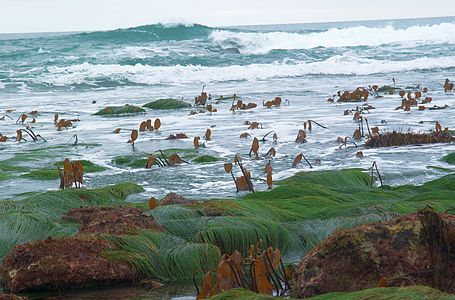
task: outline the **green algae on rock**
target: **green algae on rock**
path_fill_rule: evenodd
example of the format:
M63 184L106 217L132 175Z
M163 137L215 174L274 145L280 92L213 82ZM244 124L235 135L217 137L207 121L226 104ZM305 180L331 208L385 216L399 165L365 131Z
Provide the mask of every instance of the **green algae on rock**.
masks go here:
M164 99L159 99L152 102L150 102L142 106L144 107L157 110L177 109L182 108L188 108L192 105L182 100L175 99L171 98L166 98Z
M109 260L102 255L113 247L108 241L89 236L77 236L54 239L48 239L17 245L10 254L4 259L1 274L5 290L11 292L39 291L79 287L87 287L118 283L131 282L138 279L138 275L130 264L126 264Z
M31 241L55 237L69 236L77 233L79 225L62 220L63 216L71 209L78 208L82 206L118 206L126 204L125 200L128 195L136 193L140 193L144 191L140 186L130 183L124 183L97 189L88 190L86 189L68 189L34 194L19 201L7 200L0 201L0 260L10 251L13 246Z
M209 155L201 155L192 160L192 162L201 164L206 163L216 162L220 160L219 158Z
M208 268L217 263L220 254L239 250L244 256L250 245L261 239L267 244L280 248L287 261L294 262L337 229L356 226L365 223L389 220L392 215L408 213L429 205L443 212L453 206L453 195L455 188L455 173L419 186L378 187L371 186L369 174L359 169L349 169L337 171L321 171L298 173L287 179L277 182L278 187L268 192L258 192L244 196L241 200L209 200L180 205L159 206L147 213L163 231L140 230L125 236L110 235L108 239L115 247L105 253L107 260L126 262L132 265L140 276L173 281L186 280L191 272L203 266ZM126 184L94 190L74 189L37 194L20 201L3 201L0 205L0 257L4 256L15 245L38 239L45 239L50 236L55 238L74 235L79 231L79 225L64 220L63 216L71 209L77 209L83 206L114 206L125 205L124 198L131 193L144 191L138 185ZM197 150L185 149L188 155L197 155ZM175 149L168 149L169 153L175 153ZM183 260L177 255L183 255Z
M342 300L363 300L367 299L382 300L396 299L411 300L455 300L455 296L441 292L442 291L425 286L414 285L416 286L400 287L378 288L367 289L353 292L338 292L330 293L308 298L310 300L329 300L333 299Z
M123 106L109 106L101 110L94 114L94 115L107 116L113 116L128 115L141 113L145 113L145 110L137 106L127 104Z
M363 300L367 299L382 300L396 299L411 300L454 300L455 296L444 293L438 290L429 287L415 285L417 286L382 288L374 288L353 292L339 292L329 293L313 297L305 298L309 300L330 300L334 299L341 300ZM267 300L278 299L275 297L258 294L242 288L236 288L222 293L209 298L212 300L235 300L239 299L246 300ZM286 299L292 300L296 298L287 298Z
M294 293L300 298L305 298L326 293L340 291L348 292L377 287L381 281L384 286L421 285L430 286L448 293L455 293L452 275L455 270L455 260L451 249L455 242L455 215L439 214L430 209L423 209L416 213L399 217L387 222L368 224L353 228L338 231L325 240L303 258L300 263L296 272L296 285Z
M455 152L453 152L443 157L441 160L449 164L455 164Z

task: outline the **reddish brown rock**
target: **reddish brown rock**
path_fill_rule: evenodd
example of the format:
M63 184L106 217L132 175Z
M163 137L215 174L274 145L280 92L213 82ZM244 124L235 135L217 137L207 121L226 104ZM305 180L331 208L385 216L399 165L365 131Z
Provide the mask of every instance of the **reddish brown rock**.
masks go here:
M439 215L430 210L425 210L418 213L400 217L388 222L363 225L356 228L338 231L319 245L300 262L296 275L297 284L294 293L298 297L308 297L321 294L340 291L347 292L382 286L396 286L417 284L430 286L449 293L455 293L455 215Z
M63 217L67 220L76 222L80 224L80 233L104 234L124 234L129 233L139 228L161 231L164 229L151 217L144 215L142 210L138 208L126 207L84 207L86 208L72 209Z
M88 236L75 237L37 241L16 246L4 259L0 275L4 283L4 291L15 293L29 291L58 290L72 288L106 285L111 285L124 282L131 282L137 279L138 275L132 266L107 260L102 254L111 249L111 244L107 241Z
M12 294L8 294L0 293L0 300L27 300L28 298L23 296L19 296Z
M190 204L192 201L185 198L173 192L169 192L160 202L160 205L168 205L179 204L181 205Z

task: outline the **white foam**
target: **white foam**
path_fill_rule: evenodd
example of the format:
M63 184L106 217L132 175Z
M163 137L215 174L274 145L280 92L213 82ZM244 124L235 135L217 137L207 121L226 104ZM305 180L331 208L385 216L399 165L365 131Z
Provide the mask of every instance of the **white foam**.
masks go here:
M396 61L378 60L355 57L347 54L332 57L324 61L316 62L292 64L284 63L239 65L220 67L208 67L192 65L186 66L151 66L139 64L133 66L129 65L105 64L94 64L86 63L64 67L48 67L48 73L32 80L37 82L61 86L84 83L91 84L98 80L107 79L122 82L127 81L135 83L152 85L161 84L183 84L237 81L252 81L282 78L296 77L313 74L330 75L364 75L422 70L440 68L455 68L455 56L448 56L433 58L421 58L405 61Z
M333 28L323 32L316 32L304 34L300 33L280 32L267 32L263 33L253 32L237 32L222 30L217 30L211 33L210 37L212 41L220 43L236 43L241 47L240 51L244 53L266 53L275 49L309 49L317 47L338 47L361 46L377 46L385 44L398 43L410 43L410 47L416 44L451 43L455 42L455 23L442 23L437 25L415 26L403 29L398 29L392 26L376 27L368 27L362 26L339 29Z

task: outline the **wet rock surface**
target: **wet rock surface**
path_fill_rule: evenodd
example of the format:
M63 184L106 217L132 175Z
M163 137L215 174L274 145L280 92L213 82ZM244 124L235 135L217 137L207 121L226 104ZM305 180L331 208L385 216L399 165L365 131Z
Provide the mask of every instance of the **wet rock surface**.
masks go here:
M338 231L319 245L302 259L298 267L296 278L297 283L294 293L297 297L308 297L326 293L339 291L347 292L382 286L423 285L430 286L449 293L455 293L455 215L437 214L430 210L426 210L415 214L406 215L387 222L363 225L356 228Z
M5 291L15 293L29 291L57 290L95 286L110 285L119 283L136 281L138 275L132 266L108 260L102 255L112 247L108 241L97 239L93 237L80 235L75 237L37 241L16 246L4 260L0 273Z
M186 204L190 204L192 201L185 198L173 192L170 192L160 201L160 205L166 205L181 204L179 205Z
M142 210L138 208L126 207L84 207L86 208L72 209L66 214L64 218L69 221L80 223L80 233L103 234L126 234L139 228L162 231L162 227L154 221L154 218L144 215Z

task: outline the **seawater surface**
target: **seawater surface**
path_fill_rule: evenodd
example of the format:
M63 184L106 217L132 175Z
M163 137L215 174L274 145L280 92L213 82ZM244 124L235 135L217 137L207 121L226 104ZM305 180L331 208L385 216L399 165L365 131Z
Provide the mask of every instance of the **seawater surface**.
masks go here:
M40 157L26 163L39 167L67 157L86 159L106 167L107 171L86 175L86 186L91 188L119 182L130 181L142 185L147 191L131 201L143 201L149 196L162 197L170 190L194 199L237 197L232 180L223 170L223 163L232 160L236 153L241 154L248 169L252 170L254 183L259 190L266 188L262 169L268 161L263 157L257 161L248 159L252 138L241 140L238 135L246 131L259 138L274 129L279 137L275 145L270 139L259 146L263 156L273 146L278 154L272 161L275 180L290 176L298 171L310 171L303 163L298 169L290 169L293 158L301 152L312 161L319 159L322 163L313 169L367 168L376 161L387 185L419 183L445 175L443 171L426 167L430 166L449 167L439 159L454 149L453 145L432 145L369 149L351 147L340 149L336 137L351 135L357 127L351 116L343 116L343 110L355 108L358 104L327 103L326 99L339 90L352 90L359 86L378 85L391 85L394 77L397 86L404 87L420 85L429 89L428 95L434 99L431 105L450 106L447 110L403 112L394 109L402 103L398 95L387 95L379 99L370 98L368 102L376 108L366 115L371 126L379 126L380 130L431 131L437 119L445 127L455 128L455 95L443 92L442 86L446 77L455 80L455 18L427 19L213 28L201 25L161 24L99 32L0 35L0 117L6 114L13 118L0 121L0 133L13 137L22 126L14 123L19 114L35 110L39 112L32 130L46 138L49 142L8 142L0 144L0 160L5 160L30 150L40 151ZM215 104L218 113L189 115L190 109L159 111L149 110L143 115L110 118L92 115L107 105L141 105L159 98L182 98L190 102L199 94L203 85L212 96L238 94L246 102L256 102L259 108L234 113L229 110L231 101ZM120 155L139 155L169 148L193 148L193 136L202 136L210 126L214 137L198 152L220 157L218 162L148 170L123 168L112 163L113 158ZM37 180L12 177L0 182L3 198L19 199L22 192L58 189L58 180ZM127 142L129 134L112 134L115 128L137 128L140 122L148 118L160 118L163 126L159 131L141 134L134 148ZM329 128L315 127L303 145L294 142L298 131L309 118ZM66 119L80 118L73 129L57 131L52 122L55 113ZM280 108L266 109L261 103L278 96L290 102ZM184 132L191 138L177 141L164 140L168 134ZM243 123L248 120L262 122L263 129L249 131ZM74 147L67 142L74 134L78 136L80 145ZM361 149L365 157L361 160L354 155ZM6 109L16 109L11 113L6 113Z

